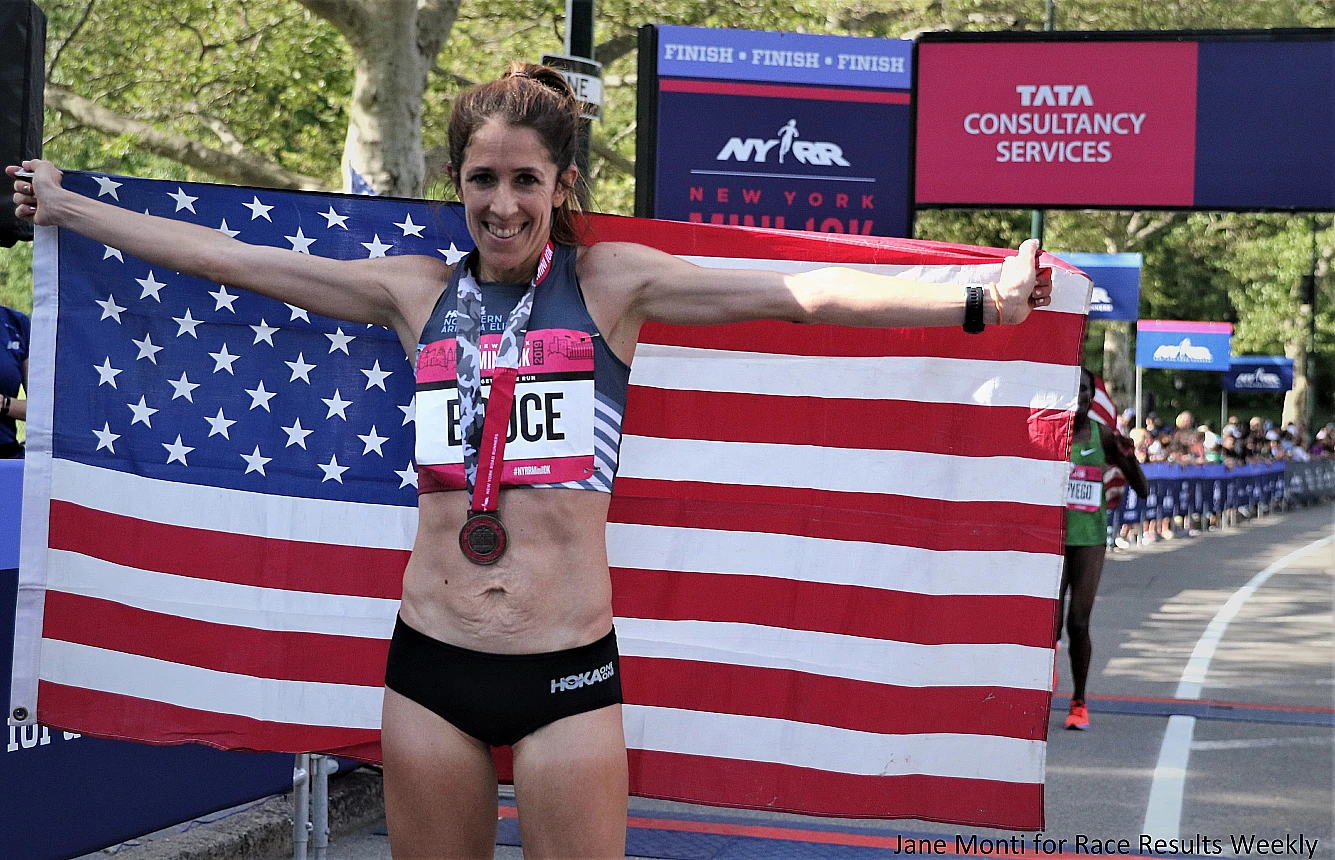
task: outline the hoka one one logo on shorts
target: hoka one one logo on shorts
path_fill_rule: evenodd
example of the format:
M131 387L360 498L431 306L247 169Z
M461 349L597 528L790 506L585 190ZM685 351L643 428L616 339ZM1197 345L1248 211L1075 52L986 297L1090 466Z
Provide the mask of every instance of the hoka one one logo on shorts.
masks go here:
M551 681L551 693L555 693L563 691L575 690L596 683L610 679L614 674L614 664L610 662L604 666L584 673L570 675Z

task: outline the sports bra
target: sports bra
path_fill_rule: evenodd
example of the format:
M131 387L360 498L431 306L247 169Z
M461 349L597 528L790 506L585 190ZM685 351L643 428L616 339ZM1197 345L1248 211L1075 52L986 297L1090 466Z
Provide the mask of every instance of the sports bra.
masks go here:
M550 272L537 286L521 359L505 449L501 482L504 487L560 488L611 492L617 467L630 368L613 353L587 311L576 273L577 248L557 244ZM416 371L416 454L419 493L466 489L457 387L455 329L458 283L466 267L477 264L474 251L456 267L418 341ZM480 326L484 399L488 395L494 362L506 318L529 285L480 282L484 303Z

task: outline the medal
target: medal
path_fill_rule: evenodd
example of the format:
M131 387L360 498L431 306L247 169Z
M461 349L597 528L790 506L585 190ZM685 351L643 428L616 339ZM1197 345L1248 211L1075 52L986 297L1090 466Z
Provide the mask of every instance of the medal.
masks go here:
M470 268L471 258L464 261L465 271L458 283L456 326L456 375L459 398L463 457L470 502L468 519L460 530L459 545L465 557L479 565L493 564L503 556L508 544L507 534L498 515L499 493L504 463L504 450L521 355L536 288L549 272L555 248L548 242L540 258L537 271L528 289L508 316L493 367L491 390L485 407L481 401L481 371L482 365L480 329L483 297Z
M504 554L507 544L507 534L499 518L493 514L484 512L471 514L460 531L459 540L461 551L472 562L479 565L493 564Z

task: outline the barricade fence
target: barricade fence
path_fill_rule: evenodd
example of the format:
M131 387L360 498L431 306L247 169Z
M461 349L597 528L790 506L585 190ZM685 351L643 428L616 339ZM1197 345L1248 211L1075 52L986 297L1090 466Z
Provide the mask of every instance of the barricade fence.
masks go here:
M1335 498L1335 459L1302 463L1294 462L1244 466L1149 464L1143 466L1150 492L1143 498L1128 486L1119 507L1108 512L1112 536L1120 535L1122 525L1165 520L1172 522L1180 518L1187 529L1194 522L1206 527L1228 524L1231 517L1239 512L1248 517L1268 513L1277 505L1307 504Z

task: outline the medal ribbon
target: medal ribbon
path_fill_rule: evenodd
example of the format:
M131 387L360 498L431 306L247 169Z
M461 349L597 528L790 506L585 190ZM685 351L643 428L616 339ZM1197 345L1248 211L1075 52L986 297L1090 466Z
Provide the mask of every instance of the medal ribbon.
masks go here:
M491 391L486 405L481 400L481 319L484 298L471 270L472 256L464 262L464 273L458 284L456 327L456 375L460 404L460 417L463 455L471 512L497 511L506 439L523 345L536 289L549 272L554 254L554 246L549 241L539 259L537 271L528 289L507 317L493 371Z

